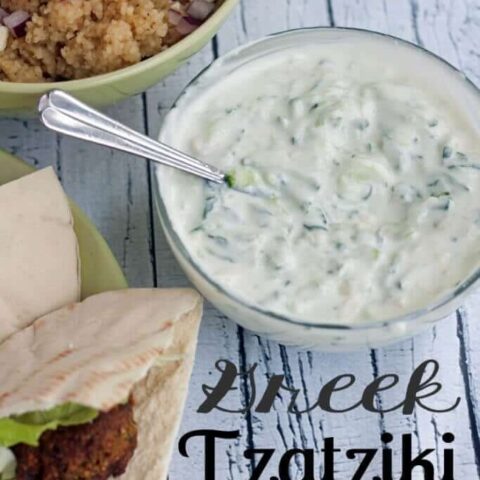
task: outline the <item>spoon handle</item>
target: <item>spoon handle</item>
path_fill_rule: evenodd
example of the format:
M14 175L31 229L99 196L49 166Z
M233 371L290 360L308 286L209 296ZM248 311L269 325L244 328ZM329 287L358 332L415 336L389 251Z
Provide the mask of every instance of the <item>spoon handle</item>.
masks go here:
M225 174L219 170L193 157L163 143L154 140L133 130L90 107L68 94L59 90L54 90L41 97L38 108L41 121L47 128L66 135L126 152L149 159L161 164L173 167L215 182L220 183L225 182Z

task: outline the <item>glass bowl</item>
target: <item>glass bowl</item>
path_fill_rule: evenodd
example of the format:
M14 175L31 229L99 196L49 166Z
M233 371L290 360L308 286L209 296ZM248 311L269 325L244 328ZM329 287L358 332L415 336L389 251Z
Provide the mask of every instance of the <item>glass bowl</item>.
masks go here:
M480 268L472 274L453 291L436 303L402 316L374 322L353 324L327 323L309 323L300 319L277 314L246 302L227 291L204 271L191 257L186 247L173 227L162 194L162 174L164 167L158 167L155 177L155 190L157 211L168 242L179 264L196 288L217 308L240 325L259 334L282 343L326 351L347 351L366 347L373 348L413 336L454 312L462 303L465 296L478 286L480 277ZM314 28L287 31L267 37L239 48L216 61L193 80L180 97L167 118L160 132L160 139L175 146L174 129L169 127L172 116L176 114L176 105L187 100L194 87L195 92L214 86L216 80L240 68L249 61L289 47L315 42L325 42L335 47L335 43L343 40L358 41L365 39L392 44L403 55L407 55L412 64L428 82L433 77L441 79L441 88L448 88L450 93L474 121L480 131L480 92L464 75L439 57L411 43L386 35L365 30L341 28Z

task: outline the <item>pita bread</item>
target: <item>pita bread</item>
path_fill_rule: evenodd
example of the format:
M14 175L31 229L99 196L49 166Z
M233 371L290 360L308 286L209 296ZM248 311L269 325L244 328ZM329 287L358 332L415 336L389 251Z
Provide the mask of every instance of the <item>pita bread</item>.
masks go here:
M139 433L137 451L129 464L125 474L121 476L119 480L165 480L168 475L168 470L188 391L188 385L192 370L197 341L199 322L201 312L198 307L175 326L172 344L166 351L166 358L176 359L180 354L184 359L169 362L161 367L152 369L146 379L138 384L133 391L133 396L135 403L135 416Z
M0 266L0 343L7 337L30 324L37 318L72 302L78 301L80 294L79 262L77 241L73 228L73 220L66 196L52 169L47 168L0 187Z
M41 318L32 325L7 339L0 348L0 418L32 411L45 410L64 403L73 402L105 411L125 401L133 394L135 419L138 426L138 446L125 474L121 478L125 480L166 480L171 455L186 397L193 361L202 309L202 298L191 289L134 289L99 294L89 298L82 303L73 304ZM18 361L19 351L23 357Z

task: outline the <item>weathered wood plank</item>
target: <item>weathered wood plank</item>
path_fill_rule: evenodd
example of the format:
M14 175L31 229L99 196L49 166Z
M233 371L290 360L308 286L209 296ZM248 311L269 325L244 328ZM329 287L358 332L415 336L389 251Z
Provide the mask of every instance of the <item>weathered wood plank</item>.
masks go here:
M192 379L187 405L181 430L181 435L193 429L210 428L229 431L239 429L242 433L240 441L219 443L217 450L216 475L220 479L233 480L239 478L246 478L249 464L243 456L243 452L248 446L248 434L249 426L245 416L217 412L203 415L195 413L204 399L202 385L214 382L218 375L214 368L216 361L223 358L233 361L238 365L242 364L243 350L241 345L242 335L241 330L212 307L207 304L199 339L197 361ZM173 75L152 89L145 95L146 115L149 135L157 138L162 119L183 89L196 74L213 60L215 47L212 43ZM154 241L157 285L161 287L168 286L188 285L188 282L173 256L162 232L155 213L153 217L154 229ZM170 479L196 478L203 467L204 446L201 440L192 441L189 451L190 458L186 459L175 452L170 473ZM229 398L225 405L231 405L233 409L239 409L244 400L243 392L239 390ZM149 175L155 175L153 166Z
M107 240L132 286L148 286L152 284L153 275L148 248L149 229L148 218L148 201L146 183L146 164L144 160L92 145L56 135L48 131L37 121L20 121L2 119L0 123L0 130L3 140L1 145L37 167L54 166L67 192L86 212ZM143 131L143 115L138 99L132 99L109 110L111 115L139 130Z
M445 0L410 0L413 17L413 23L417 32L417 41L444 58L460 69L473 81L480 85L480 6L477 0L457 0L453 2Z
M339 478L351 478L358 465L357 461L348 460L345 455L346 449L368 447L378 449L381 445L380 438L381 428L379 416L367 412L361 407L346 413L326 413L317 408L307 414L288 413L291 397L290 392L282 392L275 401L275 413L267 414L253 414L254 442L259 447L276 448L278 452L274 463L266 470L266 476L278 474L276 470L280 455L290 448L314 449L317 456L316 471L319 477L324 474L322 449L326 438L334 437L336 448L341 449L341 453L336 454L335 471ZM246 341L248 358L259 363L257 371L257 388L261 393L273 374L284 374L286 387L300 390L300 394L296 403L297 409L302 412L315 406L321 387L338 375L352 374L357 378L354 385L334 398L334 407L338 409L348 409L360 400L364 387L373 379L371 366L368 352L350 353L346 355L317 353L284 347L249 334ZM292 464L291 478L302 478L304 471L302 462ZM373 463L371 472L378 471L378 457Z
M466 301L464 308L460 309L458 313L458 333L461 343L461 349L460 364L466 391L465 395L467 404L468 415L471 425L471 436L472 448L477 454L477 474L480 479L480 463L478 459L478 452L480 452L480 346L478 340L480 337L480 324L479 320L480 304L480 292L477 292Z
M333 3L333 19L336 26L341 26L365 28L395 35L408 40L412 39L414 33L411 22L409 5L404 2L385 2L381 0L353 2L342 1ZM409 341L400 345L371 352L372 366L376 374L395 373L401 378L401 387L405 388L405 382L414 367L413 360L414 341ZM404 433L413 433L413 444L416 451L420 449L416 414L411 418L404 417L399 412L386 414L381 417L381 431L393 434L398 443L398 436ZM394 470L396 475L400 475L400 449L396 448L394 455ZM381 394L377 397L379 405L390 405L388 395Z
M437 53L459 68L475 83L480 86L480 8L477 1L465 0L454 2L435 2L423 0L417 2L412 0L412 7L414 22L417 26L418 40L428 48ZM461 444L456 448L465 452L461 459L460 474L467 478L480 478L480 437L479 404L480 378L477 371L480 360L480 353L478 342L480 304L477 294L466 302L466 306L457 313L456 323L460 354L458 361L459 370L446 375L450 382L454 379L455 383L459 383L461 378L464 390L462 408L456 415L462 415L462 419L453 418L443 428L451 427L453 432L458 430ZM463 430L457 420L464 422L469 419L470 428ZM453 326L448 333L450 337L453 333ZM445 343L438 348L443 351ZM457 363L452 356L451 361ZM441 429L442 425L436 427Z
M82 205L86 212L98 227L107 240L126 275L130 285L138 287L152 286L154 276L149 248L150 229L149 202L147 179L147 165L146 160L68 138L63 138L59 141L61 174L63 184L67 192ZM137 97L107 110L111 116L139 131L144 130L141 98Z
M459 395L463 399L462 404L454 412L433 415L427 412L419 410L411 417L405 417L398 413L384 415L384 428L393 433L404 433L410 430L414 435L414 444L417 449L442 447L440 435L448 431L456 433L457 473L468 478L474 478L478 473L472 442L472 433L470 426L468 411L468 398L462 371L461 347L462 337L457 335L457 323L454 315L433 330L412 340L375 352L375 357L378 371L397 373L402 378L420 363L429 358L437 359L441 365L439 380L449 388L440 397L435 408L440 408ZM379 0L350 2L346 1L334 2L334 17L338 25L365 27L392 34L420 44L438 53L458 65L462 65L465 71L479 69L478 58L476 68L471 65L472 56L469 49L465 47L468 43L464 36L479 27L465 26L467 16L458 13L457 4L465 2L455 2L455 21L451 20L446 28L444 23L434 29L431 24L436 15L447 16L452 3L443 1L406 1L386 2ZM462 48L456 49L449 45L454 38L461 38ZM465 51L466 56L461 63L451 53ZM379 401L387 405L388 401L385 395L379 395ZM437 459L438 469L442 472L440 455L437 451ZM399 459L396 458L395 472L399 474ZM463 23L458 21L459 17L464 19ZM472 4L466 9L471 10Z
M222 29L218 38L220 46L220 53L224 53L240 45L267 35L293 28L298 28L318 26L324 26L329 24L327 2L323 0L292 0L269 2L259 2L243 0L231 19Z
M314 448L317 454L316 471L323 475L323 460L321 451L324 438L335 435L339 448L345 449L367 444L374 448L380 446L380 430L377 418L358 409L345 415L321 413L318 409L309 414L287 413L291 395L285 392L276 400L275 411L269 414L254 414L252 418L253 442L257 448L276 448L278 453L265 470L265 479L278 474L278 463L280 455L290 448ZM309 353L292 348L286 348L245 331L246 364L257 363L257 389L262 392L272 374L284 374L287 387L301 389L303 393L299 396L299 408L303 409L315 402L322 384L339 374L354 373L359 381L342 403L347 403L360 394L361 388L373 378L369 352L355 354L346 358L318 353ZM294 28L329 24L327 2L299 1L282 3L278 2L242 2L242 8L230 24L224 28L218 38L218 50L221 55L241 43L278 31ZM356 463L346 459L344 452L338 459L336 468L340 479L352 477ZM291 464L291 478L302 478L304 471L303 463L297 460Z
M16 120L4 118L0 120L0 137L1 147L22 158L32 165L39 167L44 167L48 165L52 165L56 167L59 160L60 153L57 147L58 138L54 133L47 132L39 122L35 121Z

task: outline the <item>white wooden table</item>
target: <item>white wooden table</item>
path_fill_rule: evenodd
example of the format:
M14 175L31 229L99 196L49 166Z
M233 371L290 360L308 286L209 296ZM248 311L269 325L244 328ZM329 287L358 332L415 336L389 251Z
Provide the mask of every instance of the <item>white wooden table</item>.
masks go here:
M458 313L421 336L388 348L345 355L305 352L280 346L244 331L211 307L207 307L199 342L199 350L181 432L204 428L242 431L239 442L220 443L217 452L217 479L248 479L251 466L242 454L247 447L276 448L277 452L262 479L277 475L278 459L285 450L292 448L322 448L324 439L333 435L339 448L381 447L380 433L387 431L395 435L395 480L399 477L400 436L404 433L413 433L414 449L440 448L433 457L441 473L443 460L441 434L449 431L455 433L456 479L469 480L480 479L480 293L472 297ZM177 96L190 79L213 59L238 45L269 33L297 27L323 25L361 27L389 33L417 43L439 54L461 69L480 86L480 0L244 0L213 42L176 73L146 93L109 110L110 114L137 129L155 137L163 117ZM182 286L188 284L167 246L152 205L152 171L144 161L57 136L44 130L37 121L0 120L0 145L37 166L54 165L67 191L85 210L107 239L126 274L131 286ZM439 408L449 406L457 396L462 398L459 407L451 413L432 414L419 408L411 417L399 413L373 414L359 408L347 414L328 414L317 410L307 415L287 414L289 396L283 394L277 398L273 413L241 415L216 412L206 415L195 413L203 400L202 383L213 384L218 377L213 365L219 358L226 358L243 367L258 361L257 378L260 390L272 373L285 373L288 384L303 389L298 403L314 402L323 383L342 373L354 373L358 384L342 397L352 401L372 379L380 374L397 373L402 380L394 393L378 394L377 403L387 405L399 400L412 371L422 361L433 358L440 362L439 379L445 387L433 403ZM171 469L171 480L202 479L203 445L198 440L189 444L190 459L175 453ZM350 479L356 463L342 456L338 458L336 468L338 480ZM235 408L247 401L250 392L245 385L229 396L228 404ZM302 464L293 464L291 479L303 479ZM316 477L321 478L321 456L317 458ZM412 478L425 478L419 469ZM374 469L367 479L379 473Z

